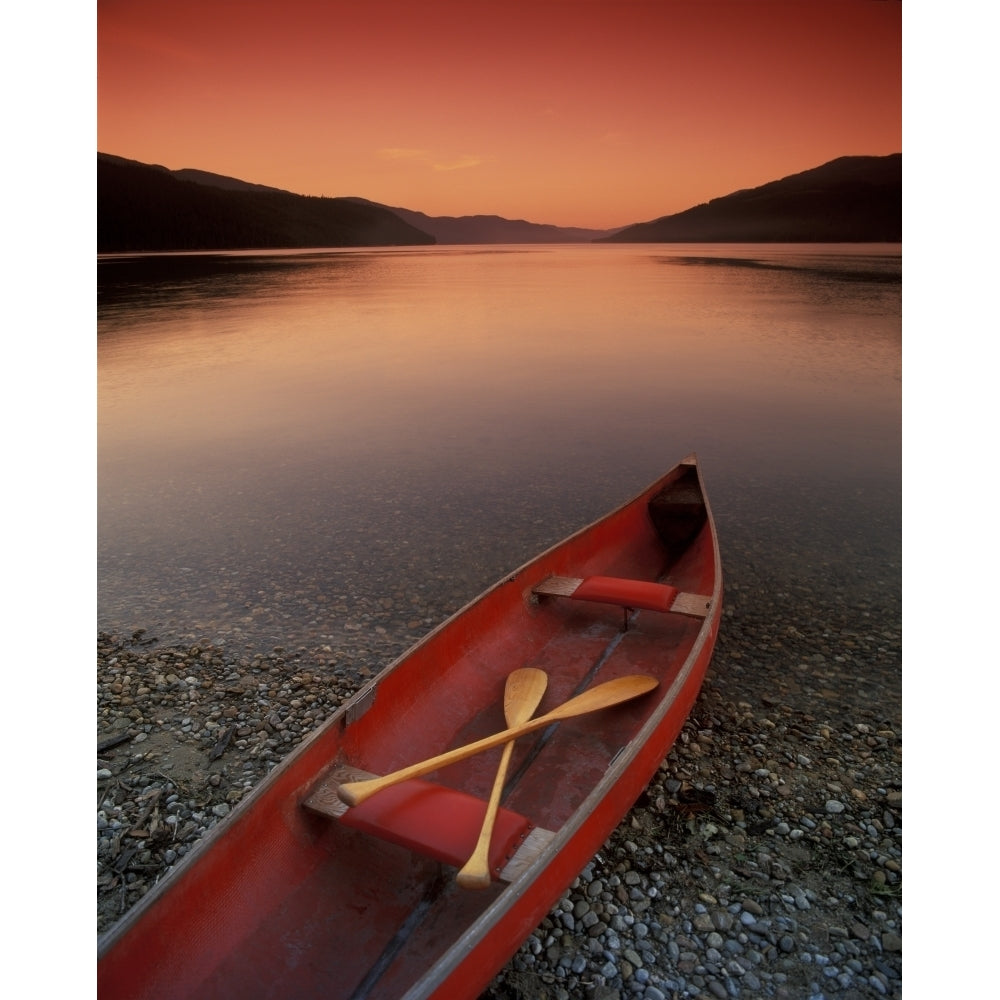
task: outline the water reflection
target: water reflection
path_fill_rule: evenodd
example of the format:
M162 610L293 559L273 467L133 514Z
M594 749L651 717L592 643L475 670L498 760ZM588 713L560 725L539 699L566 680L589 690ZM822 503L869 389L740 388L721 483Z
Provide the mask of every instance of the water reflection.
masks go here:
M770 511L785 539L802 538L836 563L844 536L858 537L861 510L879 551L898 544L891 526L899 473L899 281L840 281L830 272L889 274L900 258L851 250L748 248L742 258L731 247L681 248L677 255L636 247L510 247L145 257L102 260L99 266L99 618L104 625L189 629L193 620L224 633L292 639L315 631L323 603L375 591L402 571L460 602L538 549L638 491L688 450L700 452L724 535Z
M804 253L798 246L767 250L760 248L756 249L757 256L727 256L722 254L690 255L676 253L659 257L662 263L704 267L758 269L799 272L806 278L828 278L841 281L901 284L901 259L897 248L884 247L880 252L865 251L843 252L820 252Z

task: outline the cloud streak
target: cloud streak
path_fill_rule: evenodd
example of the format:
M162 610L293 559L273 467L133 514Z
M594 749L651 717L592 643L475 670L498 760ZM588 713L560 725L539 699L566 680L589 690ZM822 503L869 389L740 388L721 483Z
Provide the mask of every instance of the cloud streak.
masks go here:
M480 157L472 155L463 155L454 161L443 163L433 163L433 169L437 171L449 171L466 169L480 165L483 161Z
M430 154L427 150L393 147L379 149L379 157L386 159L391 159L395 160L402 159L419 160L426 161L430 159Z
M466 169L477 166L484 162L481 157L469 154L464 154L452 160L439 160L430 150L396 147L386 147L379 150L379 156L384 159L395 160L406 160L424 165L435 171L450 171Z

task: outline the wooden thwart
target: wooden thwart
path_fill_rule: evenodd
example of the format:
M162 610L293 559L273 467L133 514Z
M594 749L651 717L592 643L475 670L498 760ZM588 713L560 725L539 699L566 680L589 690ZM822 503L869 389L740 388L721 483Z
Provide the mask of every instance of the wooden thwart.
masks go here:
M607 577L576 578L552 576L532 588L534 594L613 604L628 608L642 608L704 618L708 615L711 607L711 598L704 595L680 592L669 585Z
M305 808L315 813L342 822L350 808L339 796L338 791L341 784L372 779L378 776L346 765L341 765L332 769L302 803ZM518 877L542 852L554 836L554 832L536 827L530 827L503 866L495 875L498 881L508 883ZM419 832L410 827L402 838L392 830L382 830L372 827L362 827L372 834L395 843L402 844L412 850L443 860L454 845L436 845L434 841L438 833L447 834L449 823L439 823ZM458 791L437 786L444 811L461 798L479 804L485 813L486 803ZM468 849L458 862L448 859L456 867L464 862ZM478 831L478 825L474 825L471 835L474 839Z

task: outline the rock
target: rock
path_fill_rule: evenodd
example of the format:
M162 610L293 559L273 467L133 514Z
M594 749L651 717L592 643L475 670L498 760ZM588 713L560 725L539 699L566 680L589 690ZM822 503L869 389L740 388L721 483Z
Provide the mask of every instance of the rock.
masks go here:
M888 952L895 952L897 953L902 951L902 944L901 937L893 931L885 931L881 937L881 942L883 951Z

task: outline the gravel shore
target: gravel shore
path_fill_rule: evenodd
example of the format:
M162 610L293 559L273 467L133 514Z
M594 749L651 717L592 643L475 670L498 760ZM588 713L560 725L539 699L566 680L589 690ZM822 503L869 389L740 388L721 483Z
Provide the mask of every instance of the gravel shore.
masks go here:
M680 738L641 798L606 844L484 994L485 1000L741 998L901 997L901 984L901 638L898 588L875 587L846 601L835 588L797 587L787 578L780 589L747 566L728 577L722 630L706 683ZM287 753L361 684L435 623L433 617L411 620L384 606L352 626L369 638L350 645L240 652L198 640L170 646L141 631L98 635L98 857L98 933L107 930Z

